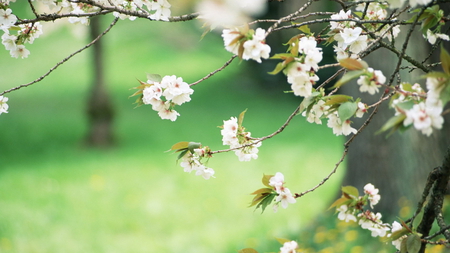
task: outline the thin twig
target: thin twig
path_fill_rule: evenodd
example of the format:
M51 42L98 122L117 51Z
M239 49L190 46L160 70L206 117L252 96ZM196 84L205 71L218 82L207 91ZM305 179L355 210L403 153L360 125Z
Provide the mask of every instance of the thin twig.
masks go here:
M210 73L204 77L197 81L193 83L189 84L189 86L193 86L209 78L220 71L226 68L237 56L238 55L234 55L221 67Z
M74 56L79 53L85 50L91 46L95 43L102 37L111 30L112 27L117 23L118 19L119 18L115 18L114 20L105 31L88 44L87 45L71 54L59 62L46 73L37 79L33 81L26 84L23 84L0 93L0 96L4 94L9 93L16 90L32 85L41 81L45 78L51 73L55 70L61 65L66 62Z

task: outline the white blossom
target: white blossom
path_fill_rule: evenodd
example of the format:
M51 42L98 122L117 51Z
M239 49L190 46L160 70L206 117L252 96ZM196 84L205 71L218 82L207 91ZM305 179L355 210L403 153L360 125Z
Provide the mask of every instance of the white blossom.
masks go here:
M16 58L20 57L23 58L27 58L30 53L31 52L27 49L26 49L24 45L17 45L16 47L10 50L10 54L11 56Z
M421 131L424 134L428 136L432 134L433 128L441 129L444 121L441 115L442 111L442 106L427 106L425 102L418 103L420 104L415 104L412 109L406 111L406 118L403 123L406 126L413 124L414 128Z
M294 198L292 194L288 188L284 188L284 191L279 192L278 195L275 200L276 202L280 202L282 207L285 209L289 206L287 205L290 204L296 203L296 199Z
M297 251L298 245L296 241L291 241L289 242L285 242L281 248L280 249L280 253L296 253Z
M349 210L347 205L342 205L336 209L339 211L338 218L340 220L342 220L346 222L353 221L355 221L356 223L357 220L355 216L352 211Z
M269 185L274 187L276 191L278 193L284 190L284 186L283 188L284 182L284 175L282 173L278 172L274 175L274 176L269 179Z
M14 25L17 20L17 18L13 13L12 15L12 10L8 8L9 9L3 10L5 9L0 9L0 29L5 30L9 28Z
M378 193L379 191L379 189L375 188L374 185L369 183L364 186L364 192L369 195L370 206L372 207L378 203L381 197Z
M8 105L6 102L8 101L8 97L0 96L0 114L4 113L8 113L9 106Z

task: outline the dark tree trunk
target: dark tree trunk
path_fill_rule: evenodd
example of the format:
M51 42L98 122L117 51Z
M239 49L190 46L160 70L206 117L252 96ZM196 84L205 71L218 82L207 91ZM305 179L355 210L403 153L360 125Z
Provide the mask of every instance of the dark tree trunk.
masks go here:
M401 206L401 200L407 200L410 204L414 208L420 197L428 174L433 168L440 165L446 150L450 143L450 118L446 116L443 130L434 130L432 135L428 137L413 128L403 133L395 133L386 139L386 134L374 135L387 120L394 115L393 109L389 109L385 102L369 125L355 140L351 145L347 158L347 169L342 185L352 185L360 189L367 183L371 183L380 189L381 200L374 210L381 212L385 217L384 222L392 218L398 217ZM383 50L376 53L365 59L372 68L381 70L387 76L393 72L398 59L390 52ZM418 33L409 46L409 54L419 59L424 59L429 52L427 43ZM342 92L361 98L364 103L372 102L378 97L360 93L355 85L350 84L343 87ZM425 80L419 77L425 73L417 70L411 73L403 73L401 81L418 82L425 88ZM354 120L355 126L362 125L362 120ZM421 47L425 50L416 50Z
M93 45L92 58L93 56L93 76L94 76L87 107L87 115L89 122L89 127L86 142L88 146L104 147L113 145L114 140L112 127L114 116L114 110L105 86L104 73L103 51L102 38ZM100 17L95 17L91 19L90 28L90 34L91 40L95 38L101 33L100 28Z

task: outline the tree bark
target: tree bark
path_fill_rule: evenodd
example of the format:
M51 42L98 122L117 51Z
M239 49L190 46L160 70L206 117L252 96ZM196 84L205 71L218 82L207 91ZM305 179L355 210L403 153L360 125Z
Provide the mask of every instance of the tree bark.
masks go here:
M87 115L89 122L89 129L86 138L86 143L88 146L101 147L105 147L113 145L114 141L112 125L113 125L114 111L109 94L107 93L104 76L103 45L102 38L93 45L92 57L93 67L93 80L87 106ZM100 28L100 17L91 18L90 29L90 34L91 40L95 38L101 33Z
M352 142L347 158L347 169L343 181L343 185L352 185L360 189L367 183L371 183L380 189L381 200L375 209L384 215L387 221L392 218L398 217L401 206L400 200L406 200L414 207L421 194L428 174L431 169L439 165L447 147L450 143L450 119L447 114L443 128L439 130L434 129L433 134L428 137L413 128L403 133L396 133L385 139L386 134L374 135L388 119L394 115L393 109L389 109L386 102L384 103L366 129ZM398 60L396 56L384 49L375 53L365 59L372 68L380 70L387 76L392 73ZM409 54L418 59L425 59L430 45L417 33L409 46ZM363 102L369 103L378 97L358 92L356 85L349 84L344 86L342 91L355 97L361 97ZM423 88L426 80L419 77L425 73L417 71L402 74L402 81L419 82ZM362 125L362 120L354 120L354 126ZM416 50L421 47L426 50Z

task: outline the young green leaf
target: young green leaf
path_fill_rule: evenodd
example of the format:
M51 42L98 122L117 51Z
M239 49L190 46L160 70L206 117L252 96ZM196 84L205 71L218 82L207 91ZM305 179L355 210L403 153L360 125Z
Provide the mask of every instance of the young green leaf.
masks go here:
M406 242L407 252L410 253L415 253L419 252L419 251L421 247L421 242L420 237L416 234L411 234L406 238Z
M189 142L188 145L188 149L193 155L194 153L194 149L202 148L201 147L201 143L193 142Z
M161 82L162 78L160 75L156 74L147 74L147 79L154 82Z
M338 80L332 88L337 88L350 81L360 76L366 72L365 70L356 70L354 71L350 71L343 75L341 79Z
M265 175L263 174L262 182L263 184L264 185L268 187L273 187L269 185L270 178L271 178L275 175Z
M351 202L352 200L346 197L346 195L344 195L344 196L336 200L328 209L328 210L334 207L339 207L343 205L345 205Z
M263 213L268 205L271 204L271 203L277 194L273 193L271 194L266 195L266 197L257 205L256 209L258 209L260 206L262 210L262 214Z
M247 110L246 108L243 112L241 112L238 118L238 127L241 128L243 123L244 117Z
M173 145L170 150L176 150L176 152L178 152L184 149L187 149L189 145L189 142L185 141L181 142L179 142Z
M357 60L352 58L344 58L346 59L339 60L339 64L346 69L351 71L356 70L360 70L367 69L368 67L367 63L361 60Z
M342 190L342 192L354 197L359 197L359 193L358 189L352 186L343 186L341 190Z
M343 122L350 118L354 115L358 108L357 103L355 102L350 102L350 101L341 104L338 109L338 114L341 121Z
M299 29L299 30L308 35L311 34L311 31L309 27L307 26L309 25L304 25L297 28Z
M345 102L350 101L353 99L351 96L343 95L337 94L339 95L332 95L325 98L327 99L325 105L327 105L331 106L337 104L341 104Z
M448 52L447 52L443 46L441 46L440 61L441 59L442 67L444 71L447 75L450 75L450 56Z
M390 134L392 133L402 125L403 125L403 121L406 119L406 115L404 114L400 114L393 117L392 117L383 125L381 129L376 132L376 134L378 134L392 128L392 130Z

